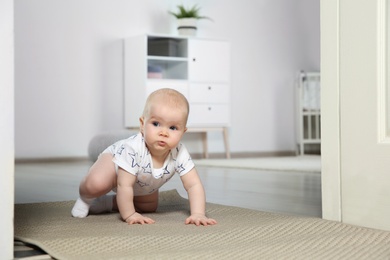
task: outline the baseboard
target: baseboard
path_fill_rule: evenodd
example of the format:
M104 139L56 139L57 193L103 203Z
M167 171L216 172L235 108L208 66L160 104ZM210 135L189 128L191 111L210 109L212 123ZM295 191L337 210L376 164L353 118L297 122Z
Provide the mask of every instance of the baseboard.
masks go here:
M77 162L83 162L90 161L89 157L46 157L42 158L16 158L15 163L56 163ZM295 151L275 151L271 152L231 152L231 158L240 158L261 157L274 157L289 156L293 156L297 155ZM209 153L209 158L213 159L217 159L226 158L226 154L223 152L219 153ZM191 153L191 157L194 159L202 159L204 154L200 153Z
M57 163L76 162L85 162L90 161L88 157L44 157L40 158L15 158L15 162L16 164L29 163Z

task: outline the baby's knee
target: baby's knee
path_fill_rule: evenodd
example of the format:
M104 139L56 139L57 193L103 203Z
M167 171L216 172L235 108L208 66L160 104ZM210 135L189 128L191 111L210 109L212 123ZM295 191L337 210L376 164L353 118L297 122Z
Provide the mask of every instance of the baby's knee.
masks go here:
M156 211L158 207L158 205L156 204L154 205L148 205L150 206L146 207L145 212L148 213L152 213L156 212Z
M85 188L89 194L100 194L100 193L109 191L112 187L111 183L107 183L107 182L101 179L97 178L87 178L84 183Z
M135 206L138 212L143 213L152 213L156 212L156 211L158 207L158 202L149 202L145 203L138 203Z

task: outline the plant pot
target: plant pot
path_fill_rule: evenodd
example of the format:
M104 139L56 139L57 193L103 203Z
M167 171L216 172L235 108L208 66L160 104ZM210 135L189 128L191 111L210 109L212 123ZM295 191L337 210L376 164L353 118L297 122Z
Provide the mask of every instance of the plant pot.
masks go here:
M197 27L197 19L193 18L180 18L182 19L177 19L178 25L178 29L179 35L195 36L196 35Z

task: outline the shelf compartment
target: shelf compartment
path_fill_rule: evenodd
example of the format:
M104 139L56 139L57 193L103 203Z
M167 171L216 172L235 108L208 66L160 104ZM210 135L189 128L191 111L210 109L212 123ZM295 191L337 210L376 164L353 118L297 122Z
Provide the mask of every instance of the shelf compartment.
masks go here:
M186 80L188 77L188 66L187 59L155 59L149 58L148 61L147 66L148 78L154 78L150 75L156 75L153 73L160 72L161 74L160 78L165 79L177 79Z
M147 55L150 56L173 57L187 57L188 55L187 39L177 38L167 38L155 37L149 36L147 40L148 42Z

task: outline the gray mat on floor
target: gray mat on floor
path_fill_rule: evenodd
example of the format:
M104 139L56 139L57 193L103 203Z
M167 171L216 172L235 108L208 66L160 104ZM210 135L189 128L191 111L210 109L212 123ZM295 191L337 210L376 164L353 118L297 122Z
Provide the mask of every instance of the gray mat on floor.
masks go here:
M276 157L243 158L223 159L203 159L195 160L195 164L198 166L217 167L230 168L253 169L262 170L281 171L300 172L304 172L321 173L321 156L309 156L298 156Z

